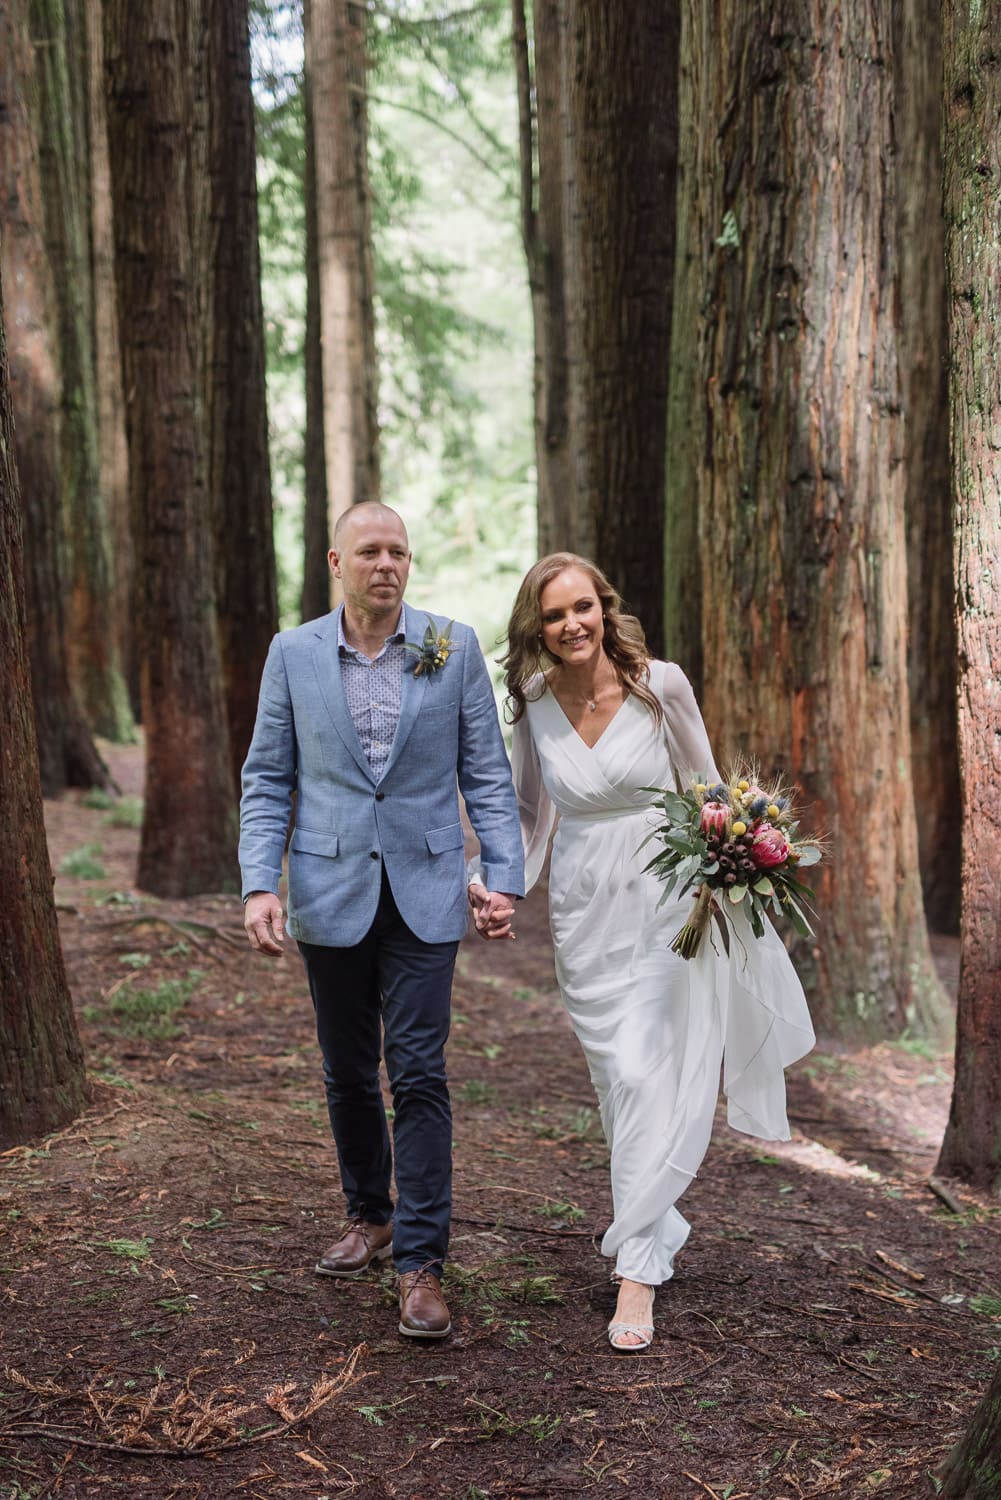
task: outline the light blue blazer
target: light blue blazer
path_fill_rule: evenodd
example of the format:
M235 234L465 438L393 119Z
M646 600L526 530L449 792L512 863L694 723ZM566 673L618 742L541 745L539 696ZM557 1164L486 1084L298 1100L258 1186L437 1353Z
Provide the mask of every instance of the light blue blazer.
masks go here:
M458 622L451 625L452 652L440 670L418 676L405 665L399 724L383 774L377 782L361 746L346 702L337 647L339 611L275 636L264 669L255 730L242 775L240 859L244 896L254 891L278 892L293 792L297 798L289 852L288 929L294 938L320 945L351 946L365 937L375 916L384 862L397 907L410 929L425 942L455 941L465 933L468 916L463 838L458 799L460 789L480 846L486 887L518 895L524 894L523 854L516 800L486 665L472 629ZM425 613L409 609L410 631L424 636ZM450 623L431 615L440 633Z

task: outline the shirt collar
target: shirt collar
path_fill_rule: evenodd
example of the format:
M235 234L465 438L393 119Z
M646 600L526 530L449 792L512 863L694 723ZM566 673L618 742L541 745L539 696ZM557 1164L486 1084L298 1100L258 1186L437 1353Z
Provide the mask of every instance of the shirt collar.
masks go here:
M344 614L343 606L337 611L337 648L340 655L357 654L356 649L347 642L343 630L343 618ZM407 627L407 615L405 603L401 603L401 612L396 632L385 638L385 645L404 643L406 639Z

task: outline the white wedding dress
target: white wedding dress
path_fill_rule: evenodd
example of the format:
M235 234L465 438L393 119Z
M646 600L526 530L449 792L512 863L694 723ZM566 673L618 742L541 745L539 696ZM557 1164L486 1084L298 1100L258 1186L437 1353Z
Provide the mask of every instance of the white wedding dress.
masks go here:
M651 662L650 685L665 706L661 727L641 701L630 694L592 749L586 745L540 677L529 689L526 713L514 728L513 767L522 823L528 889L538 880L557 818L548 886L558 984L591 1073L610 1150L614 1217L600 1247L622 1276L654 1286L668 1279L690 1228L675 1204L694 1177L709 1145L722 1066L730 1126L765 1139L789 1139L783 1069L812 1048L814 1034L802 989L782 942L768 922L763 940L754 938L741 908L730 908L730 958L712 929L705 934L698 956L686 962L670 946L692 907L692 894L660 905L662 883L642 870L657 846L640 847L657 817L650 788L685 788L693 777L719 779L701 715L685 674L674 664Z

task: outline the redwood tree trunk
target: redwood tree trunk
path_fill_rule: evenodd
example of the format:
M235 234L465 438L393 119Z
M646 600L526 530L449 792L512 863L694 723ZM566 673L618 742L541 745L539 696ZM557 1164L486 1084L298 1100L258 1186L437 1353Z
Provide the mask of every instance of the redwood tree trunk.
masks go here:
M108 774L98 755L71 686L65 650L65 576L62 533L61 374L55 329L56 303L45 243L38 152L38 120L31 102L37 98L27 0L10 0L0 8L0 266L8 292L11 397L16 413L17 462L22 482L28 645L32 674L37 745L44 794L53 796L67 786L108 785Z
M204 323L212 335L206 363L209 446L209 490L215 510L216 583L220 639L234 788L239 789L240 773L253 732L262 669L278 620L265 380L264 337L258 235L255 132L247 0L217 0L210 6L209 91L211 211L210 264L212 311Z
M908 574L908 674L911 710L912 776L917 807L919 856L927 922L934 931L957 932L959 928L960 846L954 832L959 795L956 713L957 660L952 555L952 523L948 421L947 325L940 133L941 109L941 6L938 0L894 0L896 162L898 175L898 276L900 380L905 424L905 502Z
M304 622L321 616L329 610L331 581L327 558L330 546L326 460L324 438L323 371L321 332L316 184L316 149L310 77L307 68L303 83L305 152L304 179L306 254L304 515L303 524L304 559L301 616ZM308 36L311 24L311 2L304 0L304 25Z
M95 373L99 437L100 481L110 528L112 569L111 595L106 608L106 624L114 636L133 711L138 713L140 696L138 644L135 627L138 599L134 591L133 549L128 476L128 459L114 272L114 245L103 53L102 0L85 0L87 59L90 219Z
M73 1118L88 1102L83 1056L63 966L43 819L39 766L31 708L32 694L26 641L22 536L3 316L3 299L0 291L0 888L4 893L4 916L0 928L0 1151L51 1130Z
M564 26L562 0L534 0L530 43L525 0L512 0L512 37L518 86L522 237L527 261L534 328L534 362L533 385L538 517L538 550L541 555L558 550L576 550L578 505L570 429L563 220L566 191L561 61Z
M667 420L664 540L664 656L681 664L701 699L702 687L701 570L697 470L699 459L698 434L703 431L705 394L699 375L700 298L706 269L713 256L713 240L718 232L699 211L701 189L713 162L714 142L703 134L700 123L712 114L705 95L709 82L708 51L717 44L713 9L690 0L682 6L679 51L679 133L677 191L677 227Z
M68 567L66 609L67 655L71 680L94 731L113 740L128 740L134 732L108 603L112 596L108 513L102 491L92 320L93 309L89 233L89 160L86 99L81 85L87 73L84 19L80 0L31 0L32 33L40 91L40 138L46 241L55 287L61 375L61 425L65 515L65 551Z
M997 127L1001 102L1001 14L996 6L977 7L951 0L945 7L943 162L944 166L950 354L950 403L956 548L955 569L960 670L958 712L962 802L962 923L954 1095L938 1170L963 1177L996 1195L1001 1191L1001 1025L1001 803L1001 743L998 736L1001 659L1001 399L997 376L997 330L1001 312L1001 142Z
M370 193L367 156L366 61L366 12L355 0L311 0L305 37L305 62L313 113L316 217L322 362L324 452L326 464L329 527L332 534L338 516L354 503L379 499L379 460Z
M894 312L894 203L889 0L824 0L810 8L785 0L763 9L749 0L723 0L715 16L715 44L695 61L707 71L693 92L707 107L697 127L711 145L695 203L697 244L714 243L699 299L701 422L694 434L703 577L704 709L719 757L751 752L800 783L813 823L829 833L831 851L818 880L820 923L816 948L800 951L820 1030L867 1038L898 1035L909 1025L940 1027L945 1003L930 963L918 872L905 648L907 608L901 423Z
M595 556L643 622L653 650L661 653L663 628L663 540L666 421L675 225L679 13L677 0L633 0L626 24L620 0L566 0L567 25L562 58L567 189L565 229L571 420L577 461L578 549Z
M209 287L199 284L206 194L204 141L193 125L201 96L198 67L206 46L204 13L198 0L167 0L156 7L138 6L131 0L107 0L104 11L111 173L115 211L116 280L127 412L130 475L140 589L141 693L146 745L146 790L138 875L139 885L161 896L181 896L235 888L235 811L213 581L213 514L207 493L199 318L211 314Z
M987 1392L976 1410L966 1433L948 1459L941 1489L937 1493L945 1500L996 1500L998 1493L998 1476L1001 1471L1001 1369L996 1369Z

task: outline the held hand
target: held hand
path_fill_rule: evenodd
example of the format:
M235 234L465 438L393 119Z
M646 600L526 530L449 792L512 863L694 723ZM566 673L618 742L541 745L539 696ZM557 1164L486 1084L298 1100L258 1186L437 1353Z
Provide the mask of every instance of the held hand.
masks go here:
M514 912L515 898L506 893L488 891L480 884L470 884L467 897L474 912L474 924L480 936L488 940L508 938L515 940L515 935L510 926Z
M244 924L251 946L257 951L270 956L279 956L283 955L284 926L282 905L277 896L271 893L262 892L253 895L246 901Z

